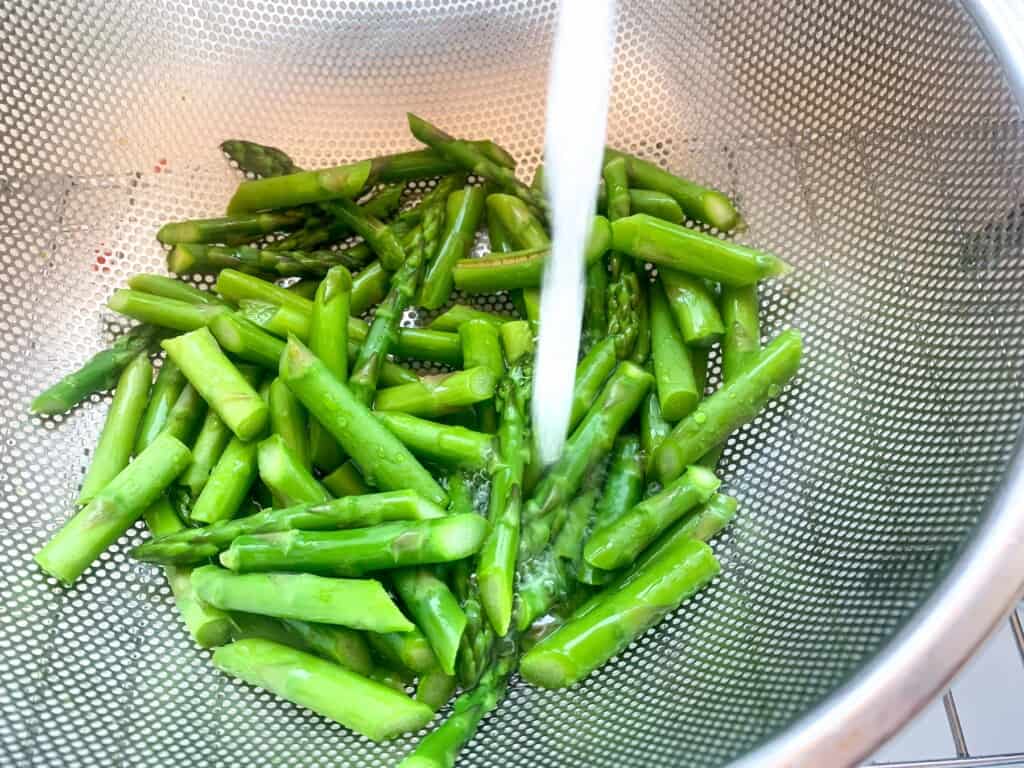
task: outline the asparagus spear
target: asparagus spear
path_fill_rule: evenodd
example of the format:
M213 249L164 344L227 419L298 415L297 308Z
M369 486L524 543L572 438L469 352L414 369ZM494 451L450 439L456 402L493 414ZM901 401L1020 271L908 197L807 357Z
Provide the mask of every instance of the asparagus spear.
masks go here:
M207 409L203 422L192 448L192 460L179 479L179 483L188 488L193 498L198 498L208 481L212 470L219 460L232 436L231 431L213 409Z
M309 342L311 350L339 380L346 381L348 374L348 339L349 315L352 293L352 276L345 267L336 267L327 273L317 290L309 325ZM321 467L334 467L341 463L342 453L335 439L316 421L312 420L309 425L309 447L315 463Z
M379 258L383 266L390 271L397 270L407 258L399 238L391 227L385 224L381 220L367 212L351 200L340 199L333 201L322 203L321 207L336 219L346 225L355 233L360 236Z
M740 226L741 219L732 202L728 197L719 191L701 186L673 175L648 162L634 156L612 149L606 149L605 158L611 160L621 158L625 163L631 184L636 187L665 193L674 198L689 218L709 224L724 232L728 232Z
M634 213L643 213L678 224L683 223L685 217L681 207L672 196L663 192L650 189L630 188L628 192L629 198L629 209ZM602 183L598 186L597 205L598 211L607 214L608 197L606 184ZM543 190L543 166L538 166L534 186ZM538 187L538 178L541 183ZM605 164L606 169L609 163Z
M521 288L539 288L543 275L545 265L550 253L550 245L545 244L527 250L490 254L480 258L464 259L456 263L453 274L456 288L467 293L493 293L501 290ZM605 217L595 216L584 253L585 263L591 267L601 264L601 258L610 246L610 227Z
M494 373L484 366L477 367L436 378L425 378L416 383L386 388L377 393L375 404L377 410L397 411L413 415L428 417L437 417L451 413L460 408L488 400L493 397L496 385Z
M427 327L432 330L439 331L458 332L461 326L470 320L479 320L487 322L499 328L508 318L461 304L456 304L432 320Z
M331 216L329 212L324 212L324 217L308 218L302 228L293 232L282 240L273 243L269 246L276 250L292 250L307 251L335 244L350 236L353 232L346 223ZM398 210L404 189L404 184L395 184L387 186L360 205L361 210L367 214L381 220L389 218ZM372 256L372 251L366 243L361 244L346 249L343 258L353 263L366 263ZM395 235L403 235L403 227L394 227Z
M269 394L270 422L272 431L280 438L302 468L307 471L311 468L309 437L309 428L305 411L292 392L280 379L275 379L270 383Z
M575 378L569 426L570 431L575 428L591 408L603 385L616 366L616 351L614 339L608 338L592 347L578 364Z
M139 325L119 338L108 348L96 354L79 369L66 376L36 397L30 405L30 411L34 414L52 415L62 413L69 410L93 393L113 388L124 369L142 353L156 351L165 331L149 325Z
M83 481L77 503L86 504L93 500L129 463L143 416L152 379L152 366L146 354L140 354L125 369L120 378L88 470Z
M196 522L207 524L230 520L237 515L254 482L257 472L257 445L253 442L245 442L234 436L229 442L213 468L192 509L191 519Z
M175 245L183 243L205 243L246 242L276 231L292 229L301 226L307 215L306 211L295 209L257 214L242 213L221 218L191 220L167 223L157 232L157 238L162 244Z
M597 342L607 337L608 329L607 300L608 284L609 284L607 267L603 259L599 259L588 266L585 275L585 303L582 334L582 347L585 351L590 349Z
M185 377L169 359L161 367L151 391L148 402L141 420L135 442L134 453L141 453L164 428L171 410L186 384Z
M668 268L661 268L659 272L659 280L663 286L668 304L675 316L677 324L686 343L698 347L709 347L719 340L724 330L722 320L717 308L715 298L705 283L701 280Z
M500 637L507 634L511 620L516 558L519 546L524 467L528 450L525 432L526 378L522 370L525 359L509 357L511 369L499 386L497 399L500 416L498 435L499 450L493 471L489 504L490 530L479 555L477 575L481 603L494 630Z
M700 403L696 410L676 425L672 431L654 452L651 466L661 482L666 483L678 477L689 464L696 461L736 429L752 420L770 399L780 393L782 388L795 374L799 366L802 350L802 337L797 330L789 330L782 333L762 351L756 362L745 371Z
M200 647L209 648L226 644L230 638L231 624L228 614L200 600L191 586L191 568L168 565L164 569L175 603L189 633ZM165 496L161 497L142 514L153 536L165 536L184 529L183 524Z
M513 251L514 249L508 237L508 233L497 212L488 206L486 216L489 245L492 253L507 253Z
M367 579L339 579L299 573L239 574L211 565L198 568L192 574L193 585L198 595L210 604L225 610L240 611L313 622L338 625L379 632L409 631L412 627L378 581Z
M622 586L611 585L592 599L593 606L580 608L570 620L531 649L520 661L520 674L530 683L547 688L561 688L571 686L623 650L633 639L652 626L711 581L719 570L719 565L708 545L695 539L687 539L652 559Z
M612 223L612 246L636 259L646 261L728 285L739 286L754 284L763 279L784 275L792 268L776 256L642 214L636 214Z
M492 436L461 427L437 423L403 413L382 411L374 411L374 416L418 457L450 468L471 470L487 468L494 457L494 442Z
M224 269L233 269L256 276L296 277L323 277L331 268L339 265L351 269L360 269L368 264L372 254L362 249L332 250L262 249L250 246L234 246L230 247L198 244L179 244L169 253L167 259L168 269L178 275L197 274L215 274Z
M181 336L163 341L161 345L193 386L240 440L251 440L259 436L266 428L269 417L269 409L253 388L220 349L209 330L202 328Z
M188 463L190 456L188 448L170 435L162 434L130 464L111 480L89 504L70 519L61 528L35 556L35 560L46 573L69 585L111 544L115 542L161 494Z
M487 527L485 520L475 514L450 516L442 519L388 523L360 529L328 532L291 530L287 532L239 536L220 556L221 564L238 571L299 570L349 576L362 574L370 571L454 561L471 555L479 550Z
M461 638L466 626L466 617L447 585L427 568L410 568L396 570L392 577L393 584L405 606L429 641L440 667L446 675L455 675L455 660Z
M352 278L350 313L353 316L360 316L371 307L381 302L386 297L390 282L391 276L378 261L373 261Z
M315 478L278 433L261 442L258 447L257 458L260 479L285 506L292 506L300 504L325 502L330 500L330 495L326 490Z
M312 311L311 301L275 284L233 269L224 269L219 273L215 287L219 294L232 303L238 304L243 300L254 300L294 309L308 317Z
M220 148L239 168L244 173L260 177L271 177L291 174L301 170L285 152L275 147L260 144L244 140L230 139L221 143Z
M107 305L112 310L147 324L182 331L191 331L205 326L219 315L229 312L228 308L222 305L196 304L134 290L118 289L109 299Z
M181 280L154 274L136 274L128 280L129 287L133 290L199 305L226 306L228 304L211 291L198 289Z
M217 317L209 324L209 328L220 347L239 359L270 369L276 369L284 346L284 342L268 333L239 313L227 313Z
M368 644L360 632L345 627L301 621L293 619L281 619L282 623L318 655L334 662L347 669L366 676L372 672L373 665Z
M641 424L640 435L641 445L645 459L645 472L650 471L654 453L663 440L669 435L673 426L663 418L656 391L646 397L641 410Z
M143 544L132 552L133 557L147 562L187 564L198 563L209 557L214 557L240 536L294 530L326 530L374 526L385 522L429 520L446 517L442 508L410 491L404 490L345 497L318 504L304 504L282 509L267 510L245 517L216 523L203 528L190 529Z
M375 653L385 662L397 669L406 670L413 675L426 673L438 667L436 658L429 642L421 630L415 626L410 632L368 633L367 638Z
M659 492L633 507L628 512L612 522L604 522L593 531L585 546L584 557L592 566L613 571L631 562L660 534L686 512L707 501L719 486L720 482L711 471L699 466L690 466L687 471Z
M213 663L222 671L314 711L376 741L382 741L424 727L434 714L428 705L410 699L401 692L332 663L268 640L245 639L220 648L213 654Z
M535 489L534 495L524 508L523 519L525 528L521 548L521 557L537 554L547 542L552 528L552 513L567 502L576 492L586 474L594 469L610 451L617 435L639 405L652 383L651 375L629 362L622 362L607 382L601 394L577 429L568 440L562 456L551 468Z
M516 178L513 170L493 160L471 143L456 139L421 118L409 113L408 119L411 132L420 141L429 146L445 158L463 170L494 182L503 189L542 211L546 209L546 202L543 194L525 185Z
M187 445L191 443L207 412L207 405L194 387L189 383L182 390L168 414L167 420L162 431L174 437Z
M446 303L450 297L453 285L452 271L457 263L469 255L484 206L484 194L482 188L467 186L448 197L445 231L436 257L428 265L419 294L419 303L427 309L437 309Z
M417 685L415 699L425 704L436 712L447 703L455 692L457 685L456 676L445 673L439 666L435 666L421 675Z
M459 329L459 338L461 343L463 364L467 368L483 366L489 369L499 378L505 374L505 367L499 335L499 327L488 322L480 320L472 320L463 324ZM475 407L482 431L492 434L497 431L497 412L493 401L484 401Z
M632 350L628 359L639 365L645 364L649 357L651 346L650 321L648 307L647 294L651 287L641 273L636 286L636 304L635 313L636 335Z
M601 495L595 507L594 531L615 523L640 502L644 487L644 456L641 450L640 439L634 435L627 435L618 438L613 449L610 464Z
M694 409L704 393L697 385L692 365L691 357L673 318L664 292L660 286L652 286L649 296L650 305L651 335L656 390L661 412L665 419L673 422L678 421Z
M370 488L366 484L354 463L350 461L345 461L321 480L327 490L336 497L365 495L370 493Z
M328 369L325 365L297 340L290 339L281 360L280 373L282 379L317 420L329 431L358 466L367 482L387 490L410 489L439 504L447 503L446 495L430 474L412 455Z
M488 195L486 203L489 218L493 217L495 221L502 229L509 244L516 250L541 248L550 245L550 240L541 221L531 211L528 203L512 195L496 193Z
M234 215L269 209L287 208L339 198L355 198L365 189L372 169L372 161L366 161L319 170L299 172L287 175L242 182L227 205L228 215Z

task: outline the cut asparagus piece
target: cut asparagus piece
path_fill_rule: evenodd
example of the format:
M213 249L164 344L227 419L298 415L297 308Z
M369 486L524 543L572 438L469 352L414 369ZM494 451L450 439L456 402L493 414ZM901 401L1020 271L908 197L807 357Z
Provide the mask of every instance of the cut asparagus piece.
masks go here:
M466 626L466 617L447 585L426 568L398 569L392 576L393 584L406 608L429 641L439 665L446 675L455 675L455 660L461 638Z
M510 319L508 318L461 304L455 304L428 324L429 329L439 331L457 332L464 323L470 320L481 320L499 327Z
M434 715L429 706L411 699L394 689L325 660L271 641L253 638L238 641L217 650L213 656L213 663L221 671L271 692L343 725L375 741L383 741L424 727Z
M374 651L387 663L398 669L407 670L413 674L423 674L437 668L437 660L427 638L417 626L412 631L400 633L368 633L367 638Z
M284 570L298 570L347 576L360 575L370 571L455 561L476 553L480 547L488 525L484 519L473 513L432 520L388 523L354 530L323 532L294 530L278 533L239 536L220 556L221 563L227 567L242 572Z
M210 474L207 481L193 507L191 515L192 520L205 524L210 524L230 520L237 515L252 486L257 474L257 445L253 442L245 442L236 437L232 437Z
M255 176L266 177L280 176L294 173L300 170L286 153L278 148L244 140L230 139L221 143L220 148L244 172Z
M327 490L336 497L365 495L371 492L370 488L365 483L358 469L352 461L345 461L333 471L322 479L322 483Z
M109 546L117 540L165 490L190 461L189 449L175 438L165 433L160 435L149 447L107 484L89 504L65 523L62 527L35 556L35 561L47 573L69 586Z
M379 261L373 261L352 278L351 298L349 311L352 316L360 316L371 307L381 302L387 294L391 278L391 273L384 269Z
M337 166L320 170L298 172L288 175L241 182L226 208L229 215L236 215L261 210L287 208L338 198L355 198L365 189L373 164L367 160L353 164Z
M695 411L679 422L655 451L651 466L661 483L667 483L679 476L689 464L694 463L736 429L754 419L768 401L779 394L784 386L795 374L799 366L802 350L802 337L797 330L787 330L782 333L763 350L757 360L745 371L700 403Z
M417 685L415 699L429 706L432 710L437 711L447 703L454 694L457 686L456 676L445 673L438 665L420 675Z
M292 390L314 418L329 431L358 466L367 482L387 490L412 489L425 498L440 504L447 503L447 496L430 474L386 427L375 419L372 414L327 367L296 339L290 339L281 361L280 374L282 379Z
M399 412L374 411L374 416L380 421L405 445L418 457L450 468L481 469L488 467L494 456L494 441L491 435L456 426L441 424Z
M219 315L229 312L228 308L222 305L196 304L134 290L119 289L112 295L107 304L110 309L144 323L180 331L191 331L205 326Z
M703 280L663 267L659 272L659 281L664 288L666 298L684 340L687 344L698 347L709 347L720 339L724 330L723 322L716 305L716 299Z
M187 445L191 444L193 438L199 429L208 409L205 402L194 387L187 383L180 393L169 413L164 426L163 432L171 435Z
M152 389L136 435L134 453L141 453L165 427L169 415L175 403L186 385L185 377L171 360L167 360L160 369Z
M728 285L739 286L754 284L763 279L784 275L792 269L776 256L642 214L636 214L612 223L612 247L636 259L649 262Z
M143 416L152 379L152 366L146 354L140 354L125 369L120 378L88 470L83 481L77 503L86 504L96 498L102 491L129 463Z
M161 275L151 274L138 274L129 279L128 284L131 289L142 292L199 305L227 306L226 302L211 291L201 290L183 281Z
M193 386L240 440L253 440L266 429L269 418L268 406L221 350L209 329L202 328L161 343L164 349Z
M496 380L494 373L485 367L480 366L433 379L424 379L417 383L385 388L376 394L375 409L401 412L424 417L437 417L451 413L461 408L491 399L494 395Z
M147 562L189 564L198 563L210 557L214 557L240 536L300 529L309 531L368 527L388 522L428 520L446 517L444 509L407 490L338 498L321 504L305 504L282 509L267 510L237 519L216 523L203 528L190 529L141 545L132 552L133 557Z
M282 504L288 506L322 503L330 500L330 494L316 479L285 442L281 436L276 433L259 444L257 458L260 479Z
M676 422L692 411L702 397L703 390L698 388L693 369L691 356L673 318L663 288L656 285L649 291L651 339L655 385L661 412L667 421Z
M444 234L437 255L427 267L419 294L419 304L428 309L436 309L444 305L450 297L453 285L452 271L460 259L465 259L471 250L484 206L484 194L482 188L468 186L449 195L447 203L447 211Z
M209 324L209 328L221 348L240 359L275 371L284 348L284 342L268 333L238 313L227 313L214 318Z
M215 274L224 269L233 269L256 276L293 277L322 277L332 268L339 265L351 269L357 269L365 267L371 257L369 253L361 249L331 250L289 250L262 248L250 246L220 246L197 244L179 244L167 256L168 269L177 275L198 274Z
M615 341L608 338L592 347L579 363L576 372L569 426L570 430L574 429L589 411L609 376L617 365Z
M162 244L175 245L182 243L217 243L246 242L280 230L288 230L301 226L306 217L306 212L299 210L287 210L258 214L230 215L222 218L189 220L165 224L157 233L157 238Z
M207 409L203 422L192 448L192 462L178 480L180 484L187 487L194 498L198 497L208 481L210 474L233 435L230 430L213 409Z
M314 300L309 327L309 343L311 351L320 358L331 373L342 381L348 380L348 332L353 283L351 275L345 267L334 267L325 277L318 288ZM311 455L315 457L318 466L337 466L341 461L343 455L335 439L315 419L309 423L309 443Z
M719 565L708 545L695 539L688 539L649 560L624 586L611 585L592 599L592 606L581 608L562 626L531 649L520 661L520 674L530 683L546 688L564 688L578 682L621 651L634 639L710 582L719 571Z
M270 411L271 430L280 437L284 444L291 452L302 468L308 471L311 467L308 420L304 408L291 391L280 379L274 379L270 384L268 400Z
M329 578L303 573L255 573L239 574L211 565L194 569L192 578L197 594L208 603L224 610L245 612L298 620L344 626L378 632L402 632L411 630L413 625L402 614L379 582L371 579L351 579Z
M233 303L238 304L243 300L254 300L290 308L302 313L308 318L312 312L312 301L273 283L232 269L224 269L217 277L216 288L219 294Z

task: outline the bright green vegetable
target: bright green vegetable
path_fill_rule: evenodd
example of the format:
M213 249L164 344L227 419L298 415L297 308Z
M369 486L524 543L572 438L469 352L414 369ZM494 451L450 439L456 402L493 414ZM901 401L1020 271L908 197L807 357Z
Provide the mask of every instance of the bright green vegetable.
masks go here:
M427 309L436 309L444 305L450 297L453 285L452 271L460 259L465 259L471 250L484 206L484 194L482 188L467 186L449 195L447 203L447 212L444 235L436 257L428 264L419 295L419 303Z
M439 315L429 323L428 328L432 330L440 331L457 332L464 323L470 320L482 320L499 327L510 319L508 318L461 304L455 304L443 313Z
M376 409L401 412L424 417L438 417L454 412L460 408L488 400L493 397L496 385L496 378L493 372L485 367L480 366L436 378L425 378L416 383L387 388L379 391L374 404Z
M165 427L171 410L187 383L184 376L171 360L167 360L161 367L154 383L136 436L134 453L141 453Z
M466 625L466 617L447 585L427 568L398 569L392 576L393 584L404 605L429 641L439 665L446 675L454 675L456 654Z
M724 330L723 322L717 308L716 299L703 280L663 267L659 272L659 281L664 288L667 303L675 317L684 341L690 345L698 347L709 347L720 339Z
M225 302L213 292L201 290L187 283L177 279L155 274L137 274L128 280L129 287L133 290L199 305L228 306Z
M306 217L306 212L299 210L288 210L258 214L248 214L232 215L222 218L189 220L165 224L157 233L157 238L161 243L172 245L183 243L223 243L246 242L276 231L292 229L302 225Z
M446 425L398 412L374 411L374 416L380 421L405 445L418 457L452 468L475 469L487 468L495 455L493 436L457 426Z
M704 393L698 387L692 366L691 354L687 348L673 318L662 287L658 285L651 287L649 294L651 339L656 390L661 412L665 419L674 422L681 419L695 408Z
M319 170L299 172L287 175L242 182L227 205L228 216L263 210L287 208L338 198L354 198L363 191L370 176L372 165L369 159L358 163Z
M209 524L232 519L237 515L250 491L257 474L257 444L253 442L244 442L236 436L231 438L212 470L203 488L192 509L191 517L194 521L205 524Z
M331 497L327 491L315 478L278 433L259 443L257 457L259 476L264 484L283 505L290 506L309 503L313 504L329 501Z
M133 290L119 289L112 295L107 304L110 309L144 323L180 331L191 331L205 326L218 316L230 311L224 305L197 304Z

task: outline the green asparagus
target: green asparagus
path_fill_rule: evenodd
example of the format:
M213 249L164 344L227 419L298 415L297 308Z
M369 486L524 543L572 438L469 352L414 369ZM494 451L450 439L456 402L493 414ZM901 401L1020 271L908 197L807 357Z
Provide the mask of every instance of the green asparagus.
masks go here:
M228 308L222 305L197 304L133 290L118 289L108 301L108 307L119 313L147 324L180 331L189 331L204 327L219 315L229 312Z
M432 330L441 331L458 332L461 326L470 320L479 320L487 322L499 328L508 318L460 304L455 304L443 313L439 315L429 323L428 328Z
M223 243L246 242L277 231L291 229L301 226L306 217L306 212L301 210L288 210L257 214L242 213L221 218L188 220L165 224L157 233L157 240L167 245L175 245L183 243Z
M471 470L487 468L494 457L494 441L492 436L461 427L437 423L403 413L383 411L374 411L374 416L380 421L405 445L418 457L450 468Z
M672 316L665 294L661 286L654 285L649 292L649 308L653 365L655 376L655 385L661 412L667 421L676 422L692 411L696 406L703 394L695 379L690 352L687 348Z
M128 280L129 287L133 290L199 305L227 306L227 303L211 291L198 289L181 280L154 274L138 274Z
M493 397L496 385L496 376L487 367L479 366L436 378L425 378L416 383L387 388L378 391L374 405L376 409L401 412L424 417L438 417L454 412L460 408L488 400Z
M192 460L177 482L188 488L194 498L198 498L209 479L210 474L226 447L232 436L231 431L213 409L207 409L200 429L192 447Z
M447 585L427 568L410 568L396 570L392 576L394 587L406 608L429 641L439 665L446 675L454 675L456 654L466 625L466 617Z
M170 412L186 384L184 376L171 360L167 360L161 367L149 396L149 400L139 426L135 442L134 453L141 453L164 428Z
M287 175L300 170L286 153L275 147L259 144L244 140L230 139L221 143L220 149L245 173L260 177L269 177Z
M330 501L330 495L311 473L309 469L286 443L280 434L274 434L259 444L257 455L259 477L281 503L287 506L309 503L313 504Z
M263 210L293 207L338 198L356 198L364 189L369 179L373 164L367 160L349 165L345 165L319 170L298 172L287 175L242 182L228 203L227 212L229 216Z
M211 471L205 484L192 509L191 517L193 521L208 524L229 520L237 515L252 486L257 474L257 445L253 442L244 442L237 437L232 437Z
M269 394L270 422L272 432L279 436L301 466L307 471L311 468L309 437L309 428L305 411L292 392L280 379L274 379L270 385Z
M345 461L327 475L322 478L322 482L325 488L336 497L365 495L370 493L370 488L366 484L354 463L350 461Z
M667 268L661 268L659 272L659 281L663 287L668 304L675 317L684 341L689 345L699 347L709 347L720 339L724 330L723 322L717 308L715 297L702 280Z
M467 186L463 189L453 193L448 197L445 230L441 245L436 256L427 267L419 294L419 304L428 309L436 309L444 305L450 297L453 285L453 270L459 261L466 258L471 250L484 206L484 196L482 188Z

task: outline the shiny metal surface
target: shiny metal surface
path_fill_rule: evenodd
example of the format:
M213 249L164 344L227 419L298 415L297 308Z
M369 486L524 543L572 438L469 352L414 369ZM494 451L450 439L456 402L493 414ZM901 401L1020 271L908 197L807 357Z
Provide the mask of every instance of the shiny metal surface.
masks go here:
M731 441L724 460L726 483L743 501L735 526L716 543L724 575L707 591L578 688L553 694L518 685L464 754L466 766L597 767L844 765L859 760L936 692L1008 608L1024 580L1024 469L1016 457L1024 354L1024 127L1001 68L968 14L952 0L633 2L621 3L609 140L735 196L750 227L744 240L783 253L798 270L763 290L766 337L794 324L806 332L808 361L796 385ZM413 739L377 747L290 705L221 677L181 630L160 572L130 561L124 552L145 535L135 528L70 592L48 582L31 565L30 555L66 516L106 406L101 397L56 420L26 415L29 396L103 345L120 323L97 307L131 273L163 264L153 233L164 220L219 213L238 179L216 151L219 140L238 135L285 147L308 167L412 146L402 116L411 109L467 136L492 136L518 154L525 179L539 158L553 0L275 0L166 0L145 4L6 0L0 13L0 395L0 597L0 764L16 766L393 765Z

